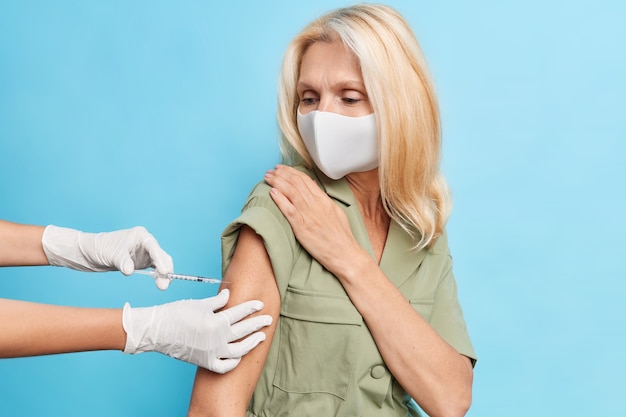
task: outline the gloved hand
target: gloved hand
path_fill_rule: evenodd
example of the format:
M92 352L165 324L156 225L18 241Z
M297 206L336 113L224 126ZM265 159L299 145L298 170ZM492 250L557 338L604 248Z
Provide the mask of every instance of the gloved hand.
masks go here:
M243 356L265 339L265 333L256 331L272 322L271 316L263 315L241 320L246 316L263 308L263 303L257 300L249 301L217 313L213 312L225 306L229 298L229 290L223 290L217 296L200 300L183 300L145 308L131 308L127 302L123 310L123 327L127 334L127 338L124 353L135 353L155 351L196 365L218 373L225 373L235 368ZM233 342L245 336L249 336L238 342Z
M171 280L165 275L173 272L173 259L159 245L156 239L143 227L139 226L128 229L102 233L87 233L77 230L50 225L45 228L42 239L42 246L50 264L56 266L62 266L81 271L93 271L97 272L119 270L125 275L131 275L135 269L142 269L154 266L160 276L155 280L158 288L165 291Z

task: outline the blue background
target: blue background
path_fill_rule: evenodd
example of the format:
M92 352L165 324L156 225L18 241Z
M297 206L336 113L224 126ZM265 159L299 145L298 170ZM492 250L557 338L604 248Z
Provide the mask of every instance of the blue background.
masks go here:
M626 149L625 78L626 5L619 1L397 1L390 1L412 24L430 63L441 101L444 138L444 170L454 194L455 208L448 227L461 299L479 360L475 373L474 400L469 416L624 415L624 297L625 171L622 155ZM126 1L77 2L65 1L0 2L0 218L24 223L61 225L93 232L145 225L173 257L179 273L220 276L219 232L236 216L251 187L279 160L275 108L278 67L287 43L303 25L326 10L350 3L342 1L274 2ZM119 352L95 352L0 361L0 414L38 416L185 415L195 367L157 354L124 355ZM176 281L167 292L159 292L148 277L116 273L90 274L50 267L0 269L1 297L75 306L121 307L126 300L136 306L215 295L216 286Z

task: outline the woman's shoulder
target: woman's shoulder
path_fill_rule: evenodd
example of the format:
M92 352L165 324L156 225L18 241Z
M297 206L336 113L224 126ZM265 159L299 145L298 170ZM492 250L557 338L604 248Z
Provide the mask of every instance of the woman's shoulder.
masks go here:
M269 192L271 188L265 181L261 181L257 183L256 183L250 192L249 197L248 195L248 200L255 198L261 197L265 198L269 198Z
M249 194L248 201L254 198L271 199L269 193L271 186L264 181L259 181L261 182L256 183ZM294 165L293 168L298 170L306 174L316 181L317 177L314 170L306 168L302 165Z

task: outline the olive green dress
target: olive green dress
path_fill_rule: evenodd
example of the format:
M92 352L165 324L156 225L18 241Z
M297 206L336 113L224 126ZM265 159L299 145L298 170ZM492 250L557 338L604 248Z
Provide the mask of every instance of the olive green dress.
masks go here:
M338 280L307 253L297 241L289 224L269 195L270 186L260 182L250 194L240 216L225 229L222 236L223 270L227 268L235 248L240 227L246 224L262 237L271 262L281 297L281 307L278 325L265 366L248 407L247 416L267 417L390 416L419 416L420 412L387 368L365 323ZM460 353L474 359L475 355L457 297L456 283L452 271L452 261L444 233L430 249L410 251L412 243L407 233L392 220L380 264L381 268L414 308L444 339ZM316 180L325 191L346 213L355 237L362 247L374 255L357 204L345 178L334 181L319 173L301 169Z

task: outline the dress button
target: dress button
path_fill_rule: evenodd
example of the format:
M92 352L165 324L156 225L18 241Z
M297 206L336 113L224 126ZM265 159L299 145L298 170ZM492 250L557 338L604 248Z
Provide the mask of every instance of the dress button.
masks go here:
M372 368L371 373L372 378L379 379L385 376L386 372L386 371L385 367L381 365L377 365Z

